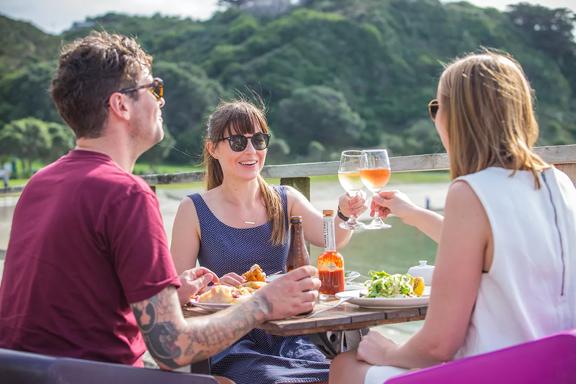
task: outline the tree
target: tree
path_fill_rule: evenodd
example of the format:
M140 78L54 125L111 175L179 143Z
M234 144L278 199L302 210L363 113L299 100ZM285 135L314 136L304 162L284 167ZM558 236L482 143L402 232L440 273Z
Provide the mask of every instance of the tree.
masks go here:
M289 159L290 152L290 148L286 141L286 140L279 138L274 136L270 141L267 158L267 163L272 164L279 164L286 163Z
M341 148L343 146L353 145L360 138L365 127L365 123L358 114L351 109L342 93L325 86L313 86L296 89L290 97L280 101L277 112L274 116L274 125L284 136L292 138L290 147L294 154L307 155L310 143L315 140L320 143L327 149Z
M170 154L170 159L182 162L182 152L198 155L202 152L202 139L204 135L204 128L202 124L206 117L214 108L224 93L219 83L208 78L202 69L191 64L159 62L155 67L155 73L164 79L167 86L165 94L166 105L163 109L163 114L166 125L170 127L171 133L175 136L176 142L175 146L182 149L181 151L175 150Z
M51 139L47 123L35 118L26 118L10 122L11 123L5 125L0 132L0 150L4 153L20 158L23 162L26 175L32 175L32 160L45 160L50 153Z
M155 166L161 164L167 157L175 144L175 140L168 129L169 128L164 127L164 137L162 141L147 151L139 158L138 162L148 162L151 166L153 172L156 172Z
M565 76L570 79L572 90L576 94L576 45L573 32L576 21L576 14L566 8L561 8L551 9L538 5L533 5L525 3L514 4L509 6L508 14L513 24L520 28L530 42L543 51L548 53L557 60Z
M55 63L51 62L44 62L30 65L29 65L7 74L0 78L0 122L6 123L14 120L21 119L32 116L45 121L60 121L60 118L51 100L48 92L50 85L50 80L54 71Z
M75 137L70 128L62 124L51 122L47 123L48 133L50 137L50 145L48 153L46 159L48 161L52 161L67 153L71 149L75 146Z

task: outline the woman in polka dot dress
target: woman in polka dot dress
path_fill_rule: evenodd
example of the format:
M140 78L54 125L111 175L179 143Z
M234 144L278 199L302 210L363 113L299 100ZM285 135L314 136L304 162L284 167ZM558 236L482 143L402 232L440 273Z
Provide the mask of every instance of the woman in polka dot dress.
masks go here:
M209 268L220 276L223 283L237 286L243 282L241 274L257 262L267 274L283 270L288 252L288 216L302 215L305 238L316 246L323 246L322 216L301 193L290 187L268 185L260 173L265 161L270 134L263 110L245 101L222 102L209 119L204 149L207 191L186 197L180 204L173 227L172 252L178 273L196 266L197 259L201 266ZM324 382L328 380L329 360L305 337L281 337L269 335L260 330L253 330L228 349L212 358L212 373L228 377L238 383L313 383ZM339 207L345 216L362 213L366 207L363 197L349 197L345 195L339 199ZM336 225L337 246L348 243L351 233ZM182 297L184 303L188 298Z

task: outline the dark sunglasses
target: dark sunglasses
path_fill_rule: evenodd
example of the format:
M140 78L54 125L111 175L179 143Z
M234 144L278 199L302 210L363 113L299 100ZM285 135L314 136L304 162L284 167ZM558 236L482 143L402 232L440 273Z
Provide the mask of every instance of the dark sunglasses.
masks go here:
M162 78L154 78L152 82L147 84L141 85L134 87L125 88L118 91L120 93L128 93L136 91L145 88L149 90L155 97L159 101L163 97L164 93L164 84Z
M430 117L434 122L439 108L439 103L437 99L432 99L428 104L428 112Z
M252 137L247 137L243 135L238 134L225 137L221 140L228 140L231 150L235 152L241 152L245 150L250 139L253 147L257 150L263 150L267 148L269 143L270 138L270 134L259 132L261 133L255 133Z

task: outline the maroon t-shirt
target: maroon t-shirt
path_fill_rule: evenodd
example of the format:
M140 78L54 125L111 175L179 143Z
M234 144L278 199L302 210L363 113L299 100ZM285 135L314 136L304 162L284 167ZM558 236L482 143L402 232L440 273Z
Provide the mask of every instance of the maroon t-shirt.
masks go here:
M169 285L179 286L179 281L169 250L156 196L144 181L124 171L106 155L88 151L75 150L34 175L25 188L15 209L0 291L0 347L52 355L137 365L142 365L141 357L145 350L145 345L129 304L150 298Z

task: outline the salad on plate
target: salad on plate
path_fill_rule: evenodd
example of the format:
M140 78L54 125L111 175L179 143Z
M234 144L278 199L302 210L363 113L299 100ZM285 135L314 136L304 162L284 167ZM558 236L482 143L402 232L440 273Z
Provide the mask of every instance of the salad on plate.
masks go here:
M364 283L367 289L367 293L362 296L369 298L396 298L419 297L423 295L425 286L424 281L421 277L414 277L409 274L390 274L384 271L370 271L369 274L370 278Z

